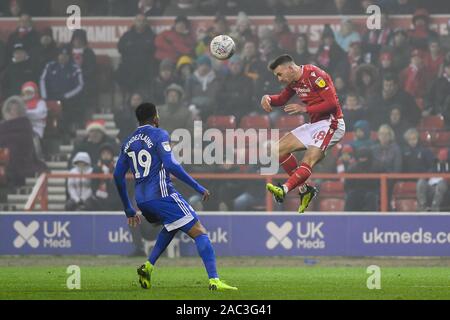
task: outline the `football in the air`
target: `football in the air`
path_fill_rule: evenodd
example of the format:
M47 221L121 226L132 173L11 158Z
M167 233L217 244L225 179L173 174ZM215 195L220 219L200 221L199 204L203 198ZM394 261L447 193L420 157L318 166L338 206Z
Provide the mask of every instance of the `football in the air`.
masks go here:
M228 59L234 54L235 50L235 43L233 39L229 36L227 35L219 35L215 37L211 40L210 47L210 51L212 55L216 58L220 60L224 60Z

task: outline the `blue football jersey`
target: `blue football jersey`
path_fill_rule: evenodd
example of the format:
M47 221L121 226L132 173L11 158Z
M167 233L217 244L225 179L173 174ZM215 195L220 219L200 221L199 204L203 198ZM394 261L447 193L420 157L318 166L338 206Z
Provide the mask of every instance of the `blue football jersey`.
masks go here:
M121 152L117 166L124 165L129 167L135 178L135 192L136 202L139 203L159 198L167 197L175 191L168 172L164 168L162 159L165 153L171 153L169 135L165 130L148 125L137 127L137 130L126 139L121 148ZM125 161L127 163L120 163Z

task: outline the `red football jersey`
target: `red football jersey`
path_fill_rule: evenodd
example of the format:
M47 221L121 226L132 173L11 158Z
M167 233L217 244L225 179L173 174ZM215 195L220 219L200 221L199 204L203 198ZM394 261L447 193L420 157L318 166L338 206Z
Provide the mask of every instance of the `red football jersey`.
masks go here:
M332 79L331 79L330 75L316 66L309 64L305 65L301 65L302 75L299 80L289 85L279 94L270 96L272 106L280 106L285 105L294 94L297 94L301 101L307 105L307 112L310 116L311 123L330 118L331 114L336 119L343 118L343 114Z

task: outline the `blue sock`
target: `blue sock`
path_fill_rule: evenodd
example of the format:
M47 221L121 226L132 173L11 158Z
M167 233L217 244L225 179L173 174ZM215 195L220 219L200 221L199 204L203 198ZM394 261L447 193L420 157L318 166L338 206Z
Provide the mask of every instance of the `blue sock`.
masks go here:
M209 279L214 278L218 278L216 267L216 263L215 254L209 238L207 234L203 234L198 236L194 239L197 247L198 252L202 259L208 274Z
M176 230L169 232L164 227L160 232L154 247L148 259L151 264L154 265L160 256L165 250L169 244L171 242L177 231Z

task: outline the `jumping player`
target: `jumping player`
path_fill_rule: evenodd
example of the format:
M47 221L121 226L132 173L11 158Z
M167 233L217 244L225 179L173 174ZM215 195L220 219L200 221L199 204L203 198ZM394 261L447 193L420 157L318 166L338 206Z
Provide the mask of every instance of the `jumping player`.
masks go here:
M299 187L300 203L298 212L303 213L318 191L315 187L310 186L306 183L312 172L312 168L325 157L326 150L340 141L345 133L345 125L341 108L332 79L326 72L311 64L303 65L297 65L289 55L281 55L270 63L268 67L274 74L280 82L286 85L285 89L278 95L263 95L261 102L262 108L267 112L271 112L273 106L283 106L296 94L301 100L301 104L287 104L283 110L289 114L306 113L310 115L310 122L298 127L280 139L277 146L280 164L290 177L284 184L267 184L267 190L273 194L276 201L282 202L289 191ZM299 151L307 150L300 164L292 152Z
M124 141L114 173L115 182L122 201L129 225L133 227L140 223L140 216L133 207L128 196L125 177L129 168L135 177L135 194L137 205L146 219L150 222L161 221L164 226L148 259L137 271L142 289L147 289L151 287L151 275L157 260L172 240L179 229L190 236L194 240L209 277L209 290L237 290L237 288L229 286L219 279L216 269L215 253L205 229L199 220L195 211L183 198L173 186L169 174L173 175L203 195L203 201L209 200L210 192L188 175L172 154L169 137L166 131L159 128L159 119L156 108L152 103L143 103L136 108L136 115L139 125L135 132Z

